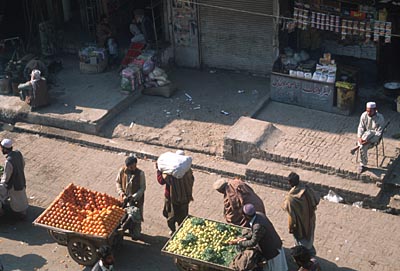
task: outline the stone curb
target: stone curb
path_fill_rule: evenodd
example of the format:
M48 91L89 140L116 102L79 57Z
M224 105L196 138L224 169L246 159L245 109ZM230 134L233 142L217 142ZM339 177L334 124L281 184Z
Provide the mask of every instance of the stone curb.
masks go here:
M88 147L120 153L124 153L128 154L134 151L124 148L112 146L108 144L82 139L72 137L67 134L69 133L58 133L41 131L32 127L36 125L29 125L16 123L12 131L21 132L33 134L39 134L39 135L47 138L63 140L73 143L83 145ZM194 169L201 170L209 172L214 173L228 177L236 177L245 178L245 174L231 171L221 170L213 167L207 166L201 164L193 163L192 166ZM135 150L134 152L136 156L140 159L145 159L157 160L158 156L157 154L145 151L141 151ZM171 151L173 152L177 149L168 148L161 146L157 146L153 145L153 147L157 148L160 153ZM199 156L207 156L209 155L198 153L193 154ZM60 130L62 129L56 128L49 128L55 130ZM88 135L88 137L95 137L97 136ZM71 132L76 134L80 132L78 132ZM145 144L145 142L139 142ZM192 155L189 152L188 155ZM30 128L26 127L30 126ZM196 161L197 159L193 159Z
M81 134L77 132L65 131L58 128L44 127L54 131L40 131L43 126L21 123L16 123L12 130L15 132L21 132L39 135L48 138L68 141L69 142L107 151L127 154L132 153L132 149L130 150L126 148L111 145L110 139L105 139L97 136ZM211 163L211 166L206 163L193 163L192 167L195 169L212 173L218 174L225 177L237 177L283 190L289 190L289 187L282 180L286 177L275 174L268 174L261 172L249 170L245 165L238 163L221 159L219 163ZM128 143L138 145L134 152L139 159L150 159L155 161L158 157L157 153L162 153L168 151L175 151L175 149L155 146L149 146L150 151L146 150L140 150L139 144L145 144L143 143L130 142ZM348 202L358 201L367 199L369 203L365 205L374 207L373 205L374 198L358 193L334 188L335 191L342 195L346 195ZM210 160L209 155L194 153L186 153L194 156L194 161L201 161ZM329 189L317 184L308 183L318 192L327 193ZM229 170L221 169L220 163L229 163L230 169L237 167L245 168L245 170ZM84 138L79 138L79 135ZM96 138L99 142L96 143Z
M290 166L327 174L333 174L341 177L360 181L373 183L380 182L384 179L385 175L383 173L381 178L376 178L372 176L361 174L363 175L358 174L358 173L340 168L336 168L332 166L308 161L296 157L282 156L278 154L272 153L262 150L257 146L248 142L244 142L228 138L224 138L224 158L228 160L246 164L253 158L281 163ZM238 156L243 160L237 161ZM391 167L389 163L389 168Z

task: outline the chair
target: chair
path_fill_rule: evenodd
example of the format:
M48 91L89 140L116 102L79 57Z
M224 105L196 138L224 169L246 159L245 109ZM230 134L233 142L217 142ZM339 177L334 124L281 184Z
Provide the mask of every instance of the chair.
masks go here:
M382 145L382 154L383 156L382 163L385 158L385 153L384 142L383 138L385 131L386 133L387 128L390 123L390 121L388 121L384 126L382 130L382 132L378 140L374 145L376 154L376 164L378 168L379 166L379 162L378 157L379 159L379 153L378 149L379 145ZM358 162L359 148L357 151L356 162Z

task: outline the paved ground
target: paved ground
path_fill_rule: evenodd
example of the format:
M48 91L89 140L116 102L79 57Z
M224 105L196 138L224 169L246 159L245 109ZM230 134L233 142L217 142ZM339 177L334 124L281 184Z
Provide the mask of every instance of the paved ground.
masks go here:
M350 116L343 116L275 102L269 102L267 106L263 109L256 118L273 123L281 132L279 136L279 140L273 140L277 144L270 145L267 138L266 151L286 157L291 157L300 159L315 164L327 165L345 170L351 172L356 172L356 156L351 155L350 151L355 145L357 128L360 116L364 109L363 107L364 101L360 101L359 106L354 114ZM379 149L379 163L384 169L376 167L375 151L372 148L369 152L369 161L368 166L372 169L365 173L379 179L385 172L389 162L398 155L399 139L393 139L392 135L399 133L400 114L392 110L389 103L384 100L378 100L379 111L384 115L386 122L390 120L390 124L384 137L385 153L385 158L382 154L382 149Z
M317 213L316 247L324 270L397 270L400 264L397 254L400 235L396 234L400 217L349 206L322 201ZM48 139L32 135L1 132L0 136L14 138L16 147L25 155L27 167L28 190L31 206L30 222L45 208L66 185L71 182L96 190L115 195L114 180L117 169L124 161L125 155L92 149L62 141ZM52 242L46 232L27 223L12 223L1 220L0 225L0 257L8 270L81 270L83 269L70 259L65 247L61 247ZM127 240L122 251L117 252L117 270L132 270L132 266L137 270L175 270L172 260L165 256L161 256L159 251L167 239L168 230L161 215L162 197L163 190L156 182L154 176L154 162L149 160L139 160L139 166L145 171L147 178L144 231L148 245L137 244ZM193 215L222 220L222 203L221 195L211 189L212 182L217 179L218 175L195 170L195 199L190 208ZM264 201L270 218L284 242L284 247L289 248L293 243L287 229L286 215L280 208L285 192L254 184L254 188ZM292 262L290 270L294 270Z

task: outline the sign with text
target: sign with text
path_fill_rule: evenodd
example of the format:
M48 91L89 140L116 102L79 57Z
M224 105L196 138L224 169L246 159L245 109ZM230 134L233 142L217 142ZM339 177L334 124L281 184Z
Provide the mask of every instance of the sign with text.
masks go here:
M330 112L333 110L334 92L335 89L334 84L292 77L291 76L272 73L271 76L271 99L275 101L291 104L302 106L307 108Z

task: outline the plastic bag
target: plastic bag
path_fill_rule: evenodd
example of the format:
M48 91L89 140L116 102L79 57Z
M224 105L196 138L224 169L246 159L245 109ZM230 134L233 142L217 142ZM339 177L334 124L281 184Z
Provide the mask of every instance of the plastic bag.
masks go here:
M166 72L160 68L159 67L155 67L153 71L152 72L152 76L157 77L162 76L167 77Z
M163 87L161 86L165 86L171 83L170 81L166 80L157 80L157 82L158 86Z
M131 81L130 79L126 77L122 77L121 80L121 87L123 90L130 91L132 90L132 86Z
M110 55L114 56L118 55L118 47L116 42L113 38L109 38L107 43L109 52Z
M147 60L143 65L143 73L146 75L150 74L154 69L155 65L153 61L151 60Z
M343 198L334 192L335 191L329 190L328 194L324 196L324 199L329 201L332 202L338 203L343 202Z

